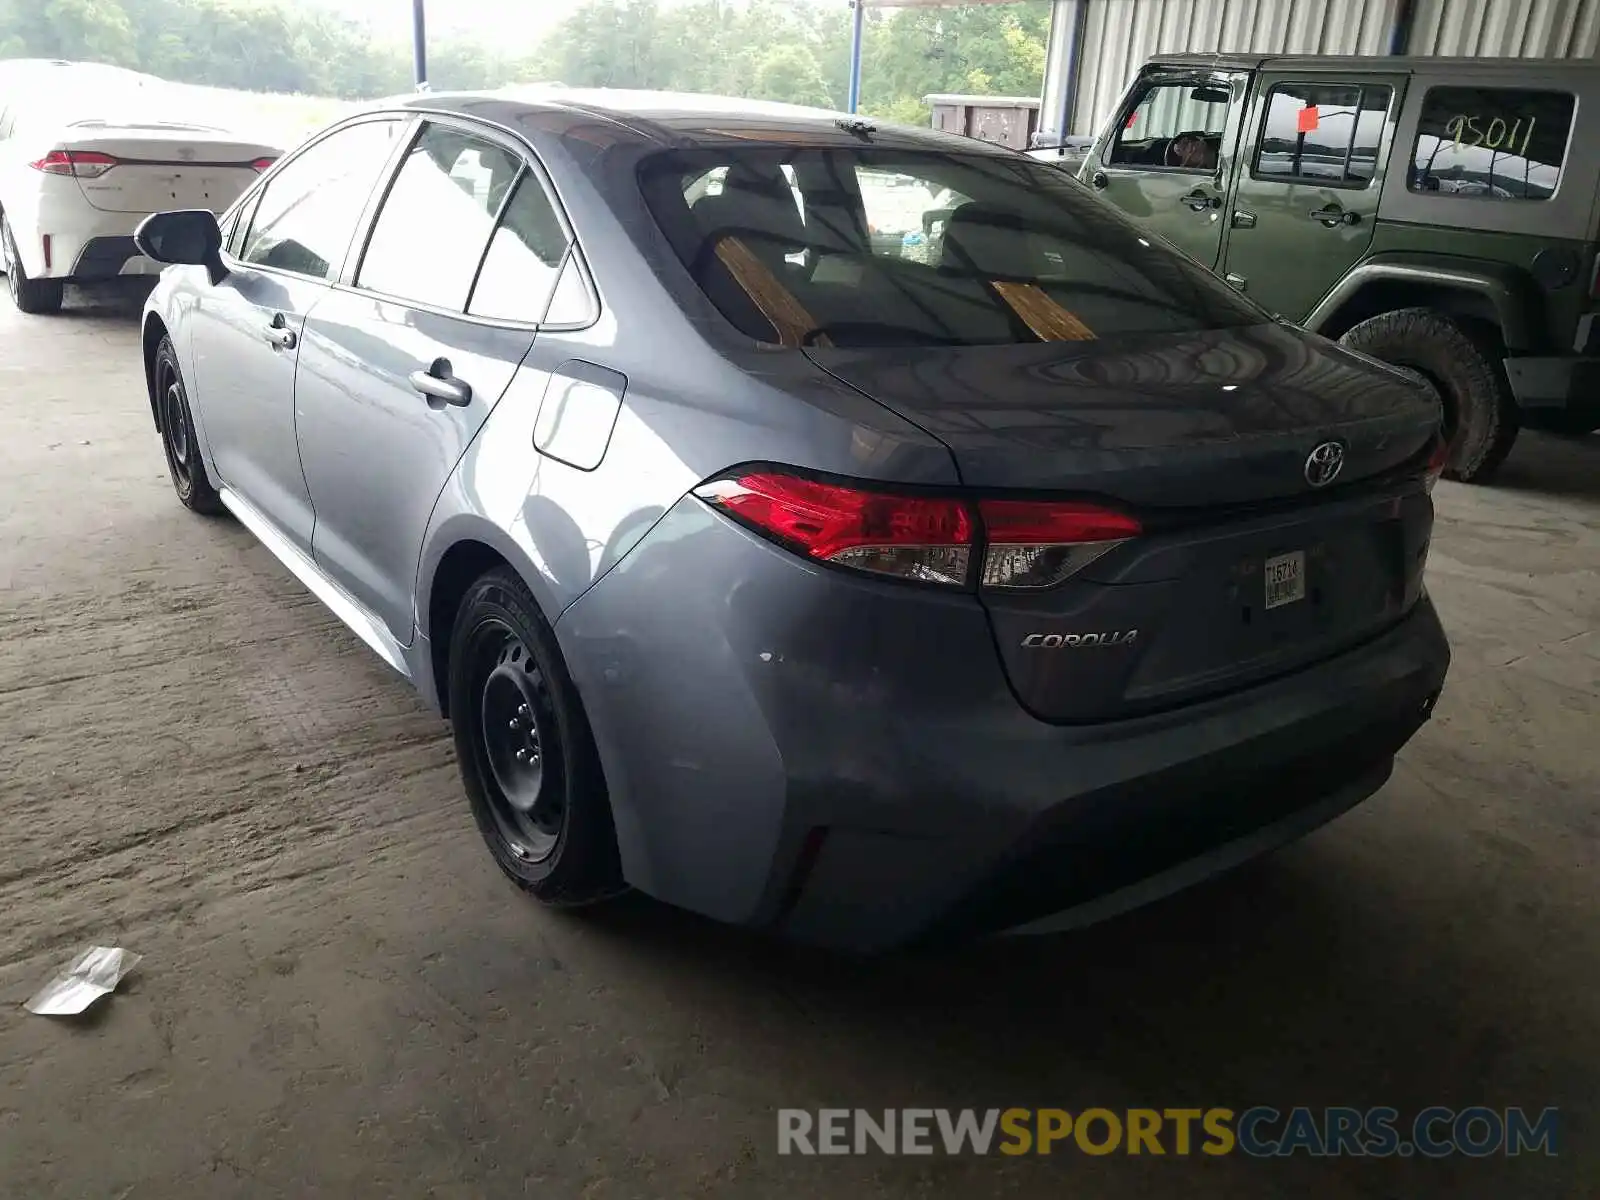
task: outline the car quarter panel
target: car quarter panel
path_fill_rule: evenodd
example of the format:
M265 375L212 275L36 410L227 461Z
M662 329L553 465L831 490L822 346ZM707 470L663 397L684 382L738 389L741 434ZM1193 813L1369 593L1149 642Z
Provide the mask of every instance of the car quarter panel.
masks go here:
M605 766L626 878L650 895L723 920L763 925L781 922L794 935L867 949L911 938L1006 862L1043 850L1043 863L1029 878L1051 882L1054 851L1105 847L1128 877L1173 866L1167 826L1184 827L1183 853L1206 849L1312 807L1348 784L1362 783L1351 803L1379 784L1394 751L1426 717L1445 675L1450 652L1426 599L1407 621L1372 642L1318 667L1180 710L1095 725L1057 726L1029 717L1007 686L977 597L860 578L795 557L686 497L656 524L628 558L567 610L556 631L593 723ZM1220 796L1191 812L1185 801L1231 774L1242 787L1237 805ZM1126 816L1150 811L1147 828Z

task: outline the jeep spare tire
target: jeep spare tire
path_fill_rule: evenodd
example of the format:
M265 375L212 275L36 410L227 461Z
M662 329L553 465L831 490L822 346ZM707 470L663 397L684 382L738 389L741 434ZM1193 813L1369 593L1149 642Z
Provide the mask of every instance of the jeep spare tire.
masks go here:
M1341 344L1388 363L1420 374L1439 392L1449 453L1445 477L1465 482L1487 483L1514 445L1519 427L1517 407L1499 366L1481 341L1455 320L1429 309L1411 308L1384 313L1357 324L1341 337Z

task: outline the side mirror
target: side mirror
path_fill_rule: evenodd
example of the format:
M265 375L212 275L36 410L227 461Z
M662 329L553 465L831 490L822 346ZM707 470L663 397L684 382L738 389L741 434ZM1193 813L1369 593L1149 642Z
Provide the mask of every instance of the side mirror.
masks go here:
M157 262L167 264L204 265L214 286L226 278L227 272L221 258L222 235L215 214L205 210L181 210L154 214L143 221L134 234L135 246L141 253Z

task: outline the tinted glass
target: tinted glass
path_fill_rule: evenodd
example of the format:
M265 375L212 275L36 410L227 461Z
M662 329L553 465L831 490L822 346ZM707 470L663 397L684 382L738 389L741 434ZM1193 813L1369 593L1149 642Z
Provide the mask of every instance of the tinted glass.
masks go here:
M390 296L454 311L464 310L499 211L522 165L518 157L500 146L449 126L429 125L412 146L379 213L356 281L358 285Z
M641 170L645 198L678 256L713 304L742 332L761 341L789 345L967 345L1105 338L1134 333L1188 331L1261 322L1264 315L1208 272L1150 237L1053 166L1019 157L951 152L749 146L656 155ZM708 171L718 165L729 167L716 195L696 188Z
M568 248L568 239L552 202L535 176L526 173L518 184L492 239L468 309L473 315L534 324L542 321Z
M1268 96L1265 124L1253 171L1257 178L1299 179L1339 186L1365 186L1373 177L1391 91L1388 87L1309 84L1298 83L1273 86Z
M1488 198L1543 200L1556 191L1571 126L1575 99L1568 93L1514 89L1439 87L1429 89L1424 99L1409 185L1415 191Z
M402 126L397 121L372 121L352 126L323 139L285 166L265 187L239 257L244 261L319 278L333 278L339 271L355 230Z
M1115 165L1157 167L1210 171L1216 168L1230 103L1226 86L1219 84L1198 85L1191 81L1149 86L1127 114L1113 141L1108 160Z

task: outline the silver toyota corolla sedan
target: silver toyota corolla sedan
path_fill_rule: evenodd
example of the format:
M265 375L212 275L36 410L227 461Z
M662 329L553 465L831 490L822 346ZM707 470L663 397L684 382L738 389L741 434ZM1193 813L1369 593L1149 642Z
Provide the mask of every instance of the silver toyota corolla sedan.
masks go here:
M930 131L883 128L834 113L706 97L560 91L411 97L339 122L278 163L224 216L176 211L146 221L140 247L168 264L142 325L150 404L180 501L198 513L230 512L452 724L470 809L500 869L547 903L584 904L630 887L710 917L860 950L961 933L1066 927L1134 906L1302 835L1376 791L1441 692L1450 652L1422 583L1441 457L1435 400L1409 378L1281 322L1102 205L1064 173L1019 154Z

